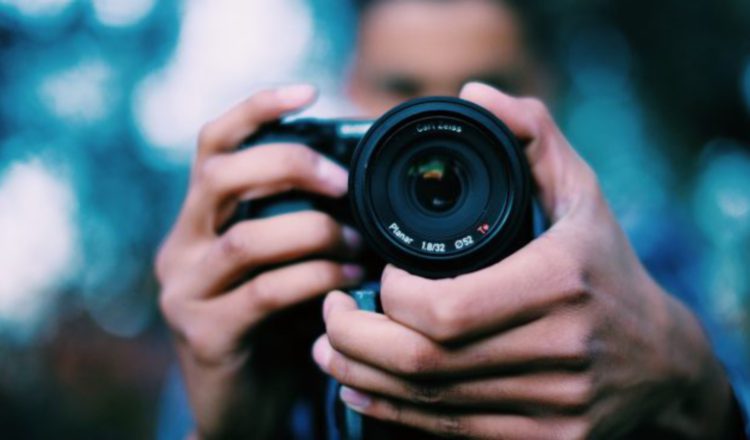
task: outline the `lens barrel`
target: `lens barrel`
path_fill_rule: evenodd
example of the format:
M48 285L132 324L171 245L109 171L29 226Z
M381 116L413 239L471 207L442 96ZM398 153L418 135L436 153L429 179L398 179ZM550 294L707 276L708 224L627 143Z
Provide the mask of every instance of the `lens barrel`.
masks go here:
M386 261L417 275L433 278L449 277L476 270L498 261L523 246L532 239L531 214L531 179L523 153L511 132L499 119L484 109L470 102L451 97L431 97L409 101L393 109L377 120L362 138L353 156L350 168L349 192L352 214L367 243Z

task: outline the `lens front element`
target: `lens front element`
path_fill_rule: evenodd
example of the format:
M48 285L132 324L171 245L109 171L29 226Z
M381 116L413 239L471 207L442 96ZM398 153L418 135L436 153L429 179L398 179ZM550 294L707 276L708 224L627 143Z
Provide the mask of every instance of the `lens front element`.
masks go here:
M425 98L410 101L392 110L375 122L358 146L351 163L349 189L354 217L368 244L387 261L415 274L437 278L456 275L477 269L499 260L530 240L530 177L520 150L509 130L494 115L471 103L454 98Z
M420 207L429 213L439 214L450 210L456 206L458 200L462 195L463 188L460 167L453 159L445 155L433 154L416 159L408 168L409 184L412 195Z

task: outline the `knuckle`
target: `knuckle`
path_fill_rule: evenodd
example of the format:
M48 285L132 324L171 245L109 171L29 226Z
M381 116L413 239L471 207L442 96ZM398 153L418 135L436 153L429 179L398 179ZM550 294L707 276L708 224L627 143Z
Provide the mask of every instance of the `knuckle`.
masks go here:
M229 229L224 235L219 238L217 243L219 256L234 261L246 262L252 259L252 252L249 245L249 241L241 225L236 225Z
M590 407L595 395L595 391L592 382L588 376L584 375L584 376L568 381L563 387L563 394L561 397L561 405L565 408L578 412L584 411Z
M466 424L462 418L458 415L448 414L443 414L438 419L438 431L443 435L452 438L462 438L469 434Z
M223 163L222 158L218 156L213 156L208 158L196 166L196 179L199 185L210 190L217 189Z
M589 325L585 319L574 319L572 322L560 329L562 340L559 345L561 352L561 357L573 364L582 366L586 366L592 361L590 350L591 333Z
M528 98L523 98L522 102L525 106L531 118L542 126L546 126L552 122L552 118L550 113L545 103L537 98L530 97Z
M579 243L572 243L557 238L552 234L538 238L538 243L544 243L540 249L540 259L551 267L550 274L553 279L554 292L551 300L563 305L567 303L583 303L592 296L592 270L588 264L588 258L584 248L585 244Z
M587 265L582 257L569 258L567 266L564 270L565 288L565 298L567 302L576 303L582 303L590 299L592 294L591 281L591 272Z
M590 438L592 433L592 427L588 420L584 417L581 417L565 422L554 428L558 433L557 437L563 440L584 440Z
M288 146L284 151L283 157L282 159L290 175L298 177L303 177L312 175L320 158L319 154L310 148L302 145Z
M413 382L409 384L409 392L412 397L417 403L428 404L435 404L442 403L445 399L445 388L436 382Z
M461 313L465 308L462 300L452 294L453 290L447 289L448 294L434 300L429 307L429 328L427 332L431 338L437 342L443 343L452 341L461 335L467 323L467 318L466 313Z
M174 278L178 278L184 272L184 268L193 263L199 254L200 242L196 239L186 238L182 231L184 228L179 219L177 223L169 233L166 238L159 246L153 260L153 271L158 282L163 286Z
M215 145L220 141L221 137L221 131L216 121L212 121L203 125L200 129L198 135L198 141L200 149L205 149L210 148Z
M309 246L313 248L323 247L338 242L341 235L341 228L339 225L330 215L315 211L308 214L308 222L310 234L306 234L310 241Z
M418 375L433 371L437 362L437 355L434 349L430 345L422 343L417 343L411 351L410 349L410 354L404 357L400 367L400 373L407 375Z
M260 275L248 284L249 294L250 301L254 308L259 309L264 311L277 309L281 304L280 296L274 286L276 285L264 275Z
M188 346L189 352L193 359L200 364L205 365L212 365L220 361L222 357L221 353L225 344L220 339L213 337L211 333L207 331L203 325L192 325L185 329L184 336L184 340Z
M404 404L395 400L384 406L387 411L383 411L387 414L386 419L387 419L399 425L408 425L409 419L408 421L405 412Z
M167 321L172 327L176 327L177 321L177 317L179 314L181 307L181 301L178 295L174 293L171 289L165 287L158 299L159 308Z

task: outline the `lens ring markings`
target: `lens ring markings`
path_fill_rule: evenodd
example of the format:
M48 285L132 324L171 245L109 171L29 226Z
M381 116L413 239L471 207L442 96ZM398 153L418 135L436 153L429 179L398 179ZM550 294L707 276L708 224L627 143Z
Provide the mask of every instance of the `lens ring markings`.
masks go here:
M501 122L479 107L454 98L428 98L410 102L394 109L376 122L360 143L352 163L350 179L350 192L354 216L370 245L388 261L417 274L436 277L462 273L486 265L503 257L528 240L525 224L529 222L530 181L522 155L511 134ZM426 168L417 173L445 173L445 163L454 161L464 168L456 173L458 179L463 179L453 207L442 211L419 208L409 181L409 169L426 161ZM432 157L443 158L443 163L429 164Z

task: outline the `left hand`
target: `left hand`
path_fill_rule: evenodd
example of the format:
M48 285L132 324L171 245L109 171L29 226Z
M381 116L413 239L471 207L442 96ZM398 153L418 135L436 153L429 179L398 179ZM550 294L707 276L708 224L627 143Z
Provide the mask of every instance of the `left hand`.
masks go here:
M534 100L512 98L486 86L471 83L462 92L462 97L485 107L506 122L519 139L527 143L527 156L552 228L513 255L483 270L451 279L433 280L416 277L389 265L384 272L380 290L385 315L358 311L353 300L339 291L329 295L323 308L327 332L314 346L314 356L321 368L345 385L341 397L352 408L368 416L446 436L515 439L554 438L616 438L640 429L656 429L673 437L721 438L731 410L731 390L694 316L656 284L641 265L603 197L594 173L570 146L542 105Z

